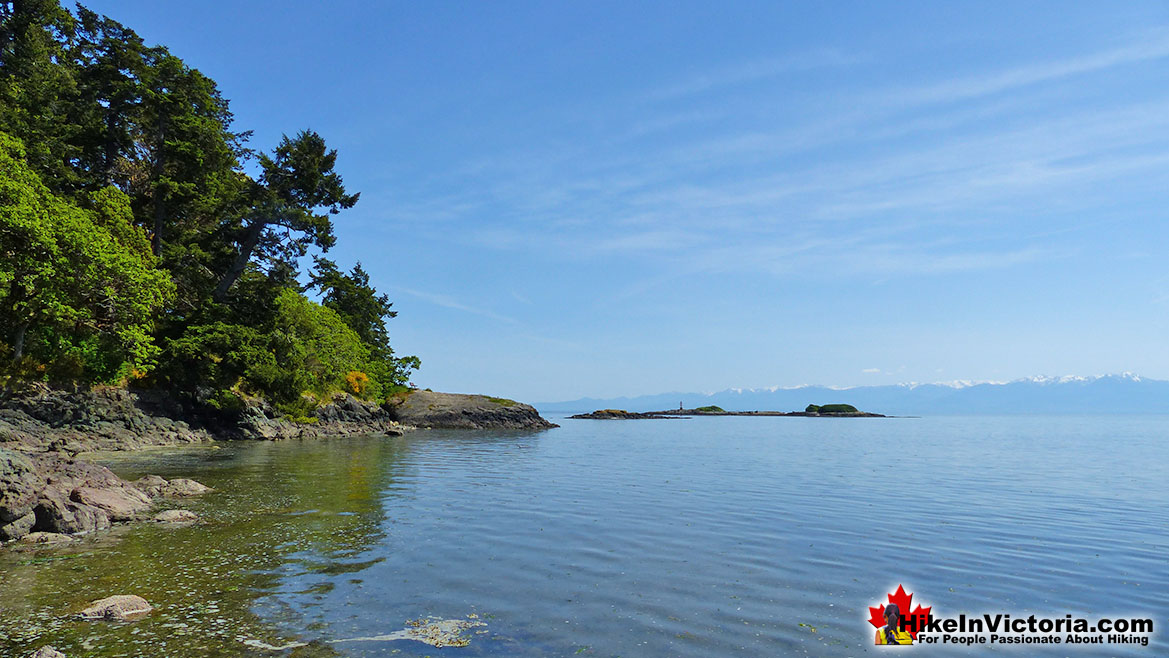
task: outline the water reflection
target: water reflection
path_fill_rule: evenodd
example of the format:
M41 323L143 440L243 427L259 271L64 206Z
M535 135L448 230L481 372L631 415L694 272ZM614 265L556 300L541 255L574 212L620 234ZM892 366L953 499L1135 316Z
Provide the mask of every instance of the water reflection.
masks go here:
M1165 417L924 419L826 423L815 419L718 418L676 422L566 422L562 428L539 433L420 432L403 438L248 444L109 457L123 475L193 476L218 490L204 499L182 503L205 516L204 524L188 528L133 526L63 551L0 554L0 655L17 655L50 640L69 655L272 656L258 647L310 643L276 653L299 656L685 656L856 655L868 651L867 607L900 582L946 614L994 612L1094 615L1148 613L1167 623L1165 548L1169 543L1169 454ZM131 626L81 624L62 617L94 599L122 592L141 594L159 607L154 615ZM482 620L469 647L437 650L421 643L385 640L412 618L469 619ZM1160 634L1149 648L1106 647L1106 655L1152 655L1168 648ZM890 523L889 495L905 504Z
M383 438L364 438L335 442L225 444L146 454L95 456L125 477L134 478L150 472L169 477L193 475L217 491L201 498L167 502L199 513L203 522L186 528L143 523L98 535L65 549L45 549L0 553L0 655L20 655L48 643L69 655L114 656L118 655L235 656L264 651L243 647L241 637L277 642L287 638L278 632L281 606L257 606L259 601L285 590L288 582L313 581L296 591L309 598L327 593L338 575L355 575L379 560L362 560L358 557L385 538L386 517L381 492L392 489L403 468L399 459L405 443ZM152 616L131 625L96 624L70 620L68 616L93 600L117 593L138 593L156 606ZM295 656L329 656L338 654L325 644L294 649Z

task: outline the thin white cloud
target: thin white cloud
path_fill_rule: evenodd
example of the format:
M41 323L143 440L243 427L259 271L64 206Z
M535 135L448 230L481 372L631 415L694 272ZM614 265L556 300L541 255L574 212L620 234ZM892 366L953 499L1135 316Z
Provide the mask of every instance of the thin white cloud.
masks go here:
M862 60L858 55L845 53L834 49L821 49L814 51L778 57L741 62L730 66L695 74L686 80L654 90L646 95L646 99L653 101L673 100L718 89L774 78L788 73L812 70L820 68L846 66Z
M922 104L963 101L972 98L986 96L1046 82L1169 57L1169 32L1158 30L1147 35L1146 39L1109 50L1064 59L1025 65L989 74L964 78L916 88L893 90L889 97L900 103L918 105Z
M620 141L574 141L569 151L545 145L520 147L453 174L445 217L476 223L458 236L478 248L537 251L576 261L604 257L652 259L662 273L628 285L622 294L635 294L687 274L734 270L786 275L803 272L882 275L961 272L1005 268L1073 256L1077 220L1057 226L1067 244L1053 245L1041 237L1057 232L1045 215L1112 204L1113 183L1151 187L1169 183L1169 99L1148 91L1139 101L1112 97L1087 104L1071 103L1050 88L1020 91L1041 84L1169 57L1169 35L1160 31L1125 46L907 89L878 90L876 106L789 122L695 132L663 144L624 148ZM808 65L842 65L848 58L825 57L820 63L773 60L700 76L656 91L662 100L767 78ZM660 117L663 126L707 119L701 111ZM1032 219L1033 234L1017 234L1018 218ZM449 238L449 231L438 223L418 228ZM493 317L447 298L444 305ZM953 107L925 107L948 99L966 101ZM403 204L411 212L430 210Z
M398 286L392 287L392 289L438 306L477 315L495 320L512 324L520 324L517 320L491 311L463 304L451 296L426 292Z

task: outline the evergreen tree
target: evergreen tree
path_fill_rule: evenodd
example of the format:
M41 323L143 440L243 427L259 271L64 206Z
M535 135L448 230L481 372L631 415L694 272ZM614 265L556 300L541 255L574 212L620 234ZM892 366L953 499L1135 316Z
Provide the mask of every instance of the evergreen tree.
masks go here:
M28 163L53 192L73 190L79 177L71 165L80 155L80 150L74 142L78 129L76 123L77 93L67 47L75 26L74 18L54 0L17 0L0 3L0 129L25 143Z
M323 305L336 311L361 340L375 350L375 354L388 358L392 353L389 347L389 341L385 321L396 316L397 312L391 310L392 305L387 295L378 293L369 283L369 276L358 262L348 275L344 274L337 268L336 263L323 257L315 257L315 269L311 272L311 285L321 292Z
M265 262L289 262L305 255L309 246L316 246L326 251L335 244L331 216L353 206L360 195L346 193L341 176L334 171L337 151L327 149L323 138L315 132L303 131L294 138L284 137L271 156L264 154L259 157L262 176L252 190L252 204L247 217L241 224L236 240L237 250L236 258L215 289L214 299L222 301L254 256Z
M132 29L80 6L72 14L53 0L0 0L0 361L44 368L32 376L108 382L133 369L145 371L160 362L146 382L172 386L217 407L243 392L265 396L295 412L306 391L319 396L338 389L373 397L403 383L419 363L416 357L394 357L384 322L395 315L386 296L375 292L359 263L347 275L322 256L310 277L323 296L319 305L302 295L298 262L313 247L325 252L335 244L332 216L357 203L335 170L337 156L320 135L307 131L283 139L271 153L258 155L259 177L248 177L241 164L255 155L244 147L249 133L234 132L228 104L212 81L161 46L147 46Z

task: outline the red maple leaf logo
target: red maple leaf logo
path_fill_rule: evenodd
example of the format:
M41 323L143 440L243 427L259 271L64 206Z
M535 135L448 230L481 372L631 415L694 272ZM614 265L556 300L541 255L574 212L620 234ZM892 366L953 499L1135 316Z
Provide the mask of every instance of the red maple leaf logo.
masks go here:
M923 608L920 604L911 613L907 612L911 607L913 594L905 591L900 583L896 592L887 595L888 603L895 604L901 613L902 619L902 627L907 629L911 637L916 641L919 630L925 628L932 606ZM883 604L878 607L869 607L870 615L869 623L878 628L885 626L886 622L884 615L885 605ZM905 625L909 618L917 621L916 627L911 624Z

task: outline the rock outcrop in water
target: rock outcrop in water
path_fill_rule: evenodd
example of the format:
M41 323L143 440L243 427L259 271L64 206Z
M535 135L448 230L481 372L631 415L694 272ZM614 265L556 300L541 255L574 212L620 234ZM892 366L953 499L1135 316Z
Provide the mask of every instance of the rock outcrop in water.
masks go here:
M695 416L735 416L790 417L854 418L859 417L884 418L882 414L858 411L828 411L824 412L808 410L802 412L756 411L726 411L716 407L702 407L704 408L643 412L633 412L617 409L605 409L583 414L575 415L568 417L574 419L600 419L604 420L623 419L654 419L683 418Z
M400 422L420 427L466 429L544 429L558 427L540 416L534 407L511 400L478 395L438 393L430 391L413 391L407 394L393 398L387 406L390 413Z
M190 510L178 509L172 509L161 512L153 517L153 521L161 523L193 523L199 519L198 515Z
M150 613L154 608L144 599L136 595L114 595L94 602L78 614L82 618L88 620L129 621L140 618Z

